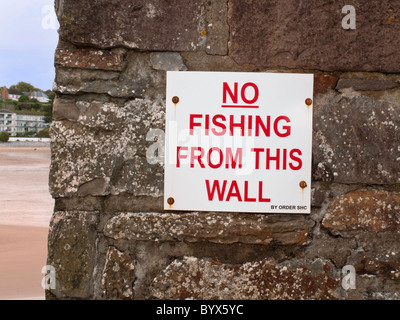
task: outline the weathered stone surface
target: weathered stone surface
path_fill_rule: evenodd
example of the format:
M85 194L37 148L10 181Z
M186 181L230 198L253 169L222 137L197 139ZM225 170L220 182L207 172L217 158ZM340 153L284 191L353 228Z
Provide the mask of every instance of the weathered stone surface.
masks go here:
M75 102L71 99L67 99L57 98L57 96L54 100L53 107L53 120L57 121L62 120L74 120L74 121L78 120L79 116L79 110L76 106Z
M62 68L60 67L56 69L56 77L53 89L56 93L65 94L72 94L91 93L106 94L112 97L125 98L139 98L161 96L165 96L165 72L154 69L150 61L150 53L132 52L126 53L126 66L122 72L68 68Z
M400 163L400 137L399 133L400 121L400 113L398 107L383 101L361 95L355 92L350 92L345 95L331 93L315 99L314 110L313 155L313 178L318 181L324 181L344 183L370 183L375 184L400 183L399 167Z
M135 267L134 262L129 256L129 255L118 250L114 247L109 247L107 252L105 265L102 278L103 298L110 299L134 299L133 287L135 279Z
M323 226L333 231L346 231L348 232L362 230L373 232L395 231L396 232L400 231L400 194L396 192L392 192L372 190L358 190L339 197L334 200L323 221Z
M186 71L187 69L180 54L176 52L153 52L151 53L150 54L150 60L152 65L154 69L158 70L169 71Z
M396 231L394 232L382 232L376 233L372 236L366 232L363 232L357 235L357 240L359 244L360 248L352 254L348 261L351 264L355 266L357 274L362 275L381 277L381 278L395 280L400 280L400 233ZM398 289L400 291L400 283L397 283ZM376 291L380 291L378 287Z
M98 211L100 210L105 213L126 212L132 211L133 212L146 212L163 211L163 197L139 196L135 196L131 194L117 194L119 195L97 196L82 196L70 198L57 198L55 201L55 211L62 211L74 210L85 211Z
M229 244L238 242L242 243L267 245L271 243L287 245L292 244L302 244L306 242L314 222L303 216L245 214L195 213L174 214L170 213L163 214L155 213L121 213L111 218L104 227L104 234L108 237L119 240L185 241L189 242L208 241L215 243L222 243Z
M334 271L331 264L327 261L320 259L311 261L303 260L277 263L272 259L265 259L261 261L250 262L239 265L224 264L216 260L194 258L196 257L185 257L181 260L177 259L155 278L152 284L151 291L154 298L161 299L198 299L202 300L215 299L229 300L280 299L339 299L336 290L339 284L338 276Z
M206 10L206 27L204 31L206 38L206 53L213 55L227 55L228 51L229 30L229 26L227 22L228 10L228 0L213 0L211 1L207 1Z
M346 261L351 254L351 252L357 248L357 243L355 239L351 238L336 238L329 236L325 234L322 234L318 236L314 235L313 240L305 249L305 251L301 254L299 256L309 259L315 259L319 258L326 259L333 262L337 267L346 265Z
M53 197L70 197L79 194L83 196L90 195L102 195L128 193L158 197L162 195L163 185L163 166L159 164L149 164L146 158L146 152L147 146L153 143L146 140L147 133L151 129L164 127L164 111L163 102L139 99L125 103L122 108L114 103L105 103L80 101L76 102L76 106L79 110L79 117L77 122L65 121L53 121L51 133L52 149L52 162L50 170L50 191ZM83 186L89 181L89 185Z
M329 89L334 89L338 81L338 77L327 74L315 74L314 77L314 94L322 93L326 93Z
M380 100L386 102L395 107L400 108L400 88L396 88L394 89L382 91L374 91L364 92L364 93L372 98ZM345 90L349 90L347 89L342 89Z
M63 0L57 0L55 4L57 16L60 24L59 34L63 39L81 45L88 45L101 48L124 47L135 49L159 51L177 51L194 50L204 46L205 38L201 33L204 28L204 8L202 4L194 1L186 0L138 0L133 3L120 0L87 0L83 1Z
M114 51L104 50L76 49L57 49L55 53L55 64L60 65L64 67L81 68L86 69L99 69L108 70L121 71L123 66L123 53Z
M400 9L400 4L389 0L366 2L362 0L354 0L351 4L356 8L356 30L343 30L342 25L342 19L346 16L340 12L344 5L330 0L291 1L273 0L254 1L232 0L230 4L229 22L230 30L230 46L229 53L238 63L252 63L259 66L315 69L327 71L341 70L400 72L400 63L396 50L400 43L398 35L400 28L399 23L389 19L389 9L397 13Z
M78 196L82 196L91 195L95 196L98 195L100 196L104 194L107 188L110 179L108 178L96 178L87 182L86 182L79 186L78 192Z
M181 54L188 69L192 71L222 71L220 72L229 71L236 71L247 72L256 71L256 67L252 65L240 65L236 62L229 56L211 55L200 51L195 52L182 52Z
M390 232L382 232L372 233L369 231L359 231L355 238L359 247L353 251L345 264L355 266L356 278L356 289L352 290L348 290L345 294L347 299L399 299L399 296L395 294L400 291L400 234L398 231Z
M65 297L76 298L86 298L91 295L92 285L92 276L95 265L96 243L96 234L95 230L98 218L96 214L76 211L72 212L55 212L52 217L50 224L50 228L48 240L49 246L47 264L55 267L56 277L56 288L50 290L52 294L59 298Z
M372 79L352 79L340 78L336 86L336 90L341 90L347 88L351 88L356 91L380 91L387 90L395 88L400 87L400 82L388 80Z

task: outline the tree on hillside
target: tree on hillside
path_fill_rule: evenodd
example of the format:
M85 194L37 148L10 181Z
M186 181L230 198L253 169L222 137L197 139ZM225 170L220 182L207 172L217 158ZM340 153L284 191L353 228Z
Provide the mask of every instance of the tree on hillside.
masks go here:
M20 102L28 102L29 101L29 97L25 95L23 95L17 100Z
M14 85L10 86L9 90L16 90L20 92L26 92L37 91L41 91L41 89L39 89L33 86L32 84L21 81Z

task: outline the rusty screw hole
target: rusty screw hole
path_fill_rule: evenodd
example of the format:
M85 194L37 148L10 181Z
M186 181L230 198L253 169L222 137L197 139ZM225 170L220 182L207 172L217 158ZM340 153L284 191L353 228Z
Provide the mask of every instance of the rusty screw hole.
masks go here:
M307 106L311 106L312 102L313 102L311 98L307 98L305 101L305 102Z
M307 187L307 183L305 181L301 181L299 184L299 186L303 189Z
M175 96L172 98L172 102L175 104L177 104L179 101L179 97Z
M167 199L167 203L170 205L173 205L174 203L174 198L170 197Z

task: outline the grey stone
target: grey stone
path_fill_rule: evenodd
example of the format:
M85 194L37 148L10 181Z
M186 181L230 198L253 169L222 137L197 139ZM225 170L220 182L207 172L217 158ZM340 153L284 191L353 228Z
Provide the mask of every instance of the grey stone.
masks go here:
M68 297L71 298L87 298L91 296L93 287L92 280L93 271L95 267L96 245L96 234L95 230L97 222L97 216L93 213L74 211L69 212L54 212L51 220L48 241L48 253L47 264L51 265L55 268L56 278L56 289L49 289L51 293L58 298Z
M79 101L76 104L81 112L77 122L63 121L53 121L51 135L53 161L50 168L50 191L54 198L76 196L80 187L90 181L95 181L95 188L82 187L80 194L83 196L88 195L104 195L126 193L158 197L162 195L163 185L163 165L158 163L153 165L148 163L146 157L146 149L152 142L146 141L146 135L151 128L164 128L164 109L162 101L154 101L139 99L125 103L123 108L113 103L107 103Z
M78 192L78 196L94 195L94 196L98 195L102 195L104 194L108 184L109 178L96 178L83 184L79 186Z
M54 99L53 108L53 119L54 121L65 120L69 120L76 121L79 117L79 110L76 106L75 102L73 100L67 99L56 98Z
M112 97L123 98L139 98L161 96L165 96L165 73L152 68L150 61L150 53L130 52L126 54L126 66L122 72L68 68L57 67L56 72L56 77L53 90L60 94L76 94L89 93L106 94Z
M163 211L163 197L141 196L137 196L127 193L122 193L117 195L99 196L91 196L91 195L66 198L57 198L55 201L55 210L60 211L76 210L85 211L92 211L101 210L105 213L126 212L130 211L137 212L146 212Z
M400 63L396 49L400 44L400 39L398 35L398 22L388 20L390 14L389 9L396 13L400 10L399 3L388 0L378 1L371 1L355 0L350 3L356 8L356 29L346 30L342 28L342 19L346 16L340 12L344 5L330 0L311 0L307 1L273 0L253 1L231 0L229 14L230 40L229 55L241 64L248 63L263 67L274 67L297 68L330 71L363 71L400 72Z
M243 299L250 300L271 299L275 300L280 299L337 299L340 297L335 292L339 284L338 274L329 262L321 259L311 260L287 261L283 263L278 263L272 259L267 259L236 265L222 263L217 260L188 257L174 261L154 279L151 288L151 293L154 298L161 299L188 299L213 300L217 299L228 300L239 300Z
M239 243L267 245L271 243L286 245L306 243L314 222L300 215L291 216L285 215L255 215L224 213L184 213L180 214L166 213L162 214L156 213L121 213L112 217L106 224L104 228L104 234L108 237L119 240L137 241L141 240L164 241L185 241L190 242L207 241L226 244Z
M152 52L151 54L150 52L150 57L151 63L154 69L158 70L169 71L185 71L188 69L187 68L183 62L182 58L180 54L176 52Z
M366 96L361 95L356 92L350 92L344 95L329 94L316 98L314 102L313 163L313 179L321 181L356 184L360 183L379 184L392 183L400 183L400 178L398 171L400 160L399 136L400 116L398 107L389 103Z
M305 251L299 254L299 257L303 257L309 259L314 259L318 258L327 259L331 261L338 267L343 267L346 263L348 258L351 254L353 250L357 249L357 241L352 238L335 238L323 233L319 236L314 236L312 241L305 249Z
M370 79L346 79L340 78L336 86L336 90L341 90L347 88L352 88L356 91L380 91L387 90L395 88L400 87L400 82L392 81L388 80Z
M394 89L382 91L374 91L364 92L364 93L372 98L382 101L386 102L391 105L397 108L400 108L400 88L394 88Z

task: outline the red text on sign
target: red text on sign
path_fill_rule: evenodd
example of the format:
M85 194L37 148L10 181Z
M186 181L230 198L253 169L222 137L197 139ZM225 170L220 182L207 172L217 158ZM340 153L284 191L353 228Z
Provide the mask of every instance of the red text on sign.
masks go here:
M247 115L243 115L237 116L233 115L229 115L229 118L222 114L209 115L197 114L190 114L189 119L190 136L194 134L194 129L197 128L204 130L204 134L207 136L211 134L217 136L222 136L228 134L233 137L235 130L239 130L241 136L256 136L254 137L262 136L269 137L273 134L281 138L288 137L291 133L290 118L286 116L281 115L271 120L271 116Z
M233 89L230 88L228 82L223 82L223 103L220 107L227 108L258 108L259 106L253 104L258 100L259 94L259 90L256 84L251 82L245 83L241 88L240 93L240 97L243 104L239 104L238 97L239 97L238 82L234 82ZM253 97L249 99L250 96L248 88L252 88L253 93ZM228 103L228 95L230 99L230 103Z
M263 193L263 181L258 181L258 190L253 194L249 196L249 182L244 180L243 185L239 187L238 181L232 179L228 189L228 181L223 179L222 183L218 180L214 180L211 185L209 179L205 180L207 195L209 201L214 201L214 199L220 201L225 201L229 202L231 199L235 199L240 202L268 202L272 201L268 198L264 198Z

